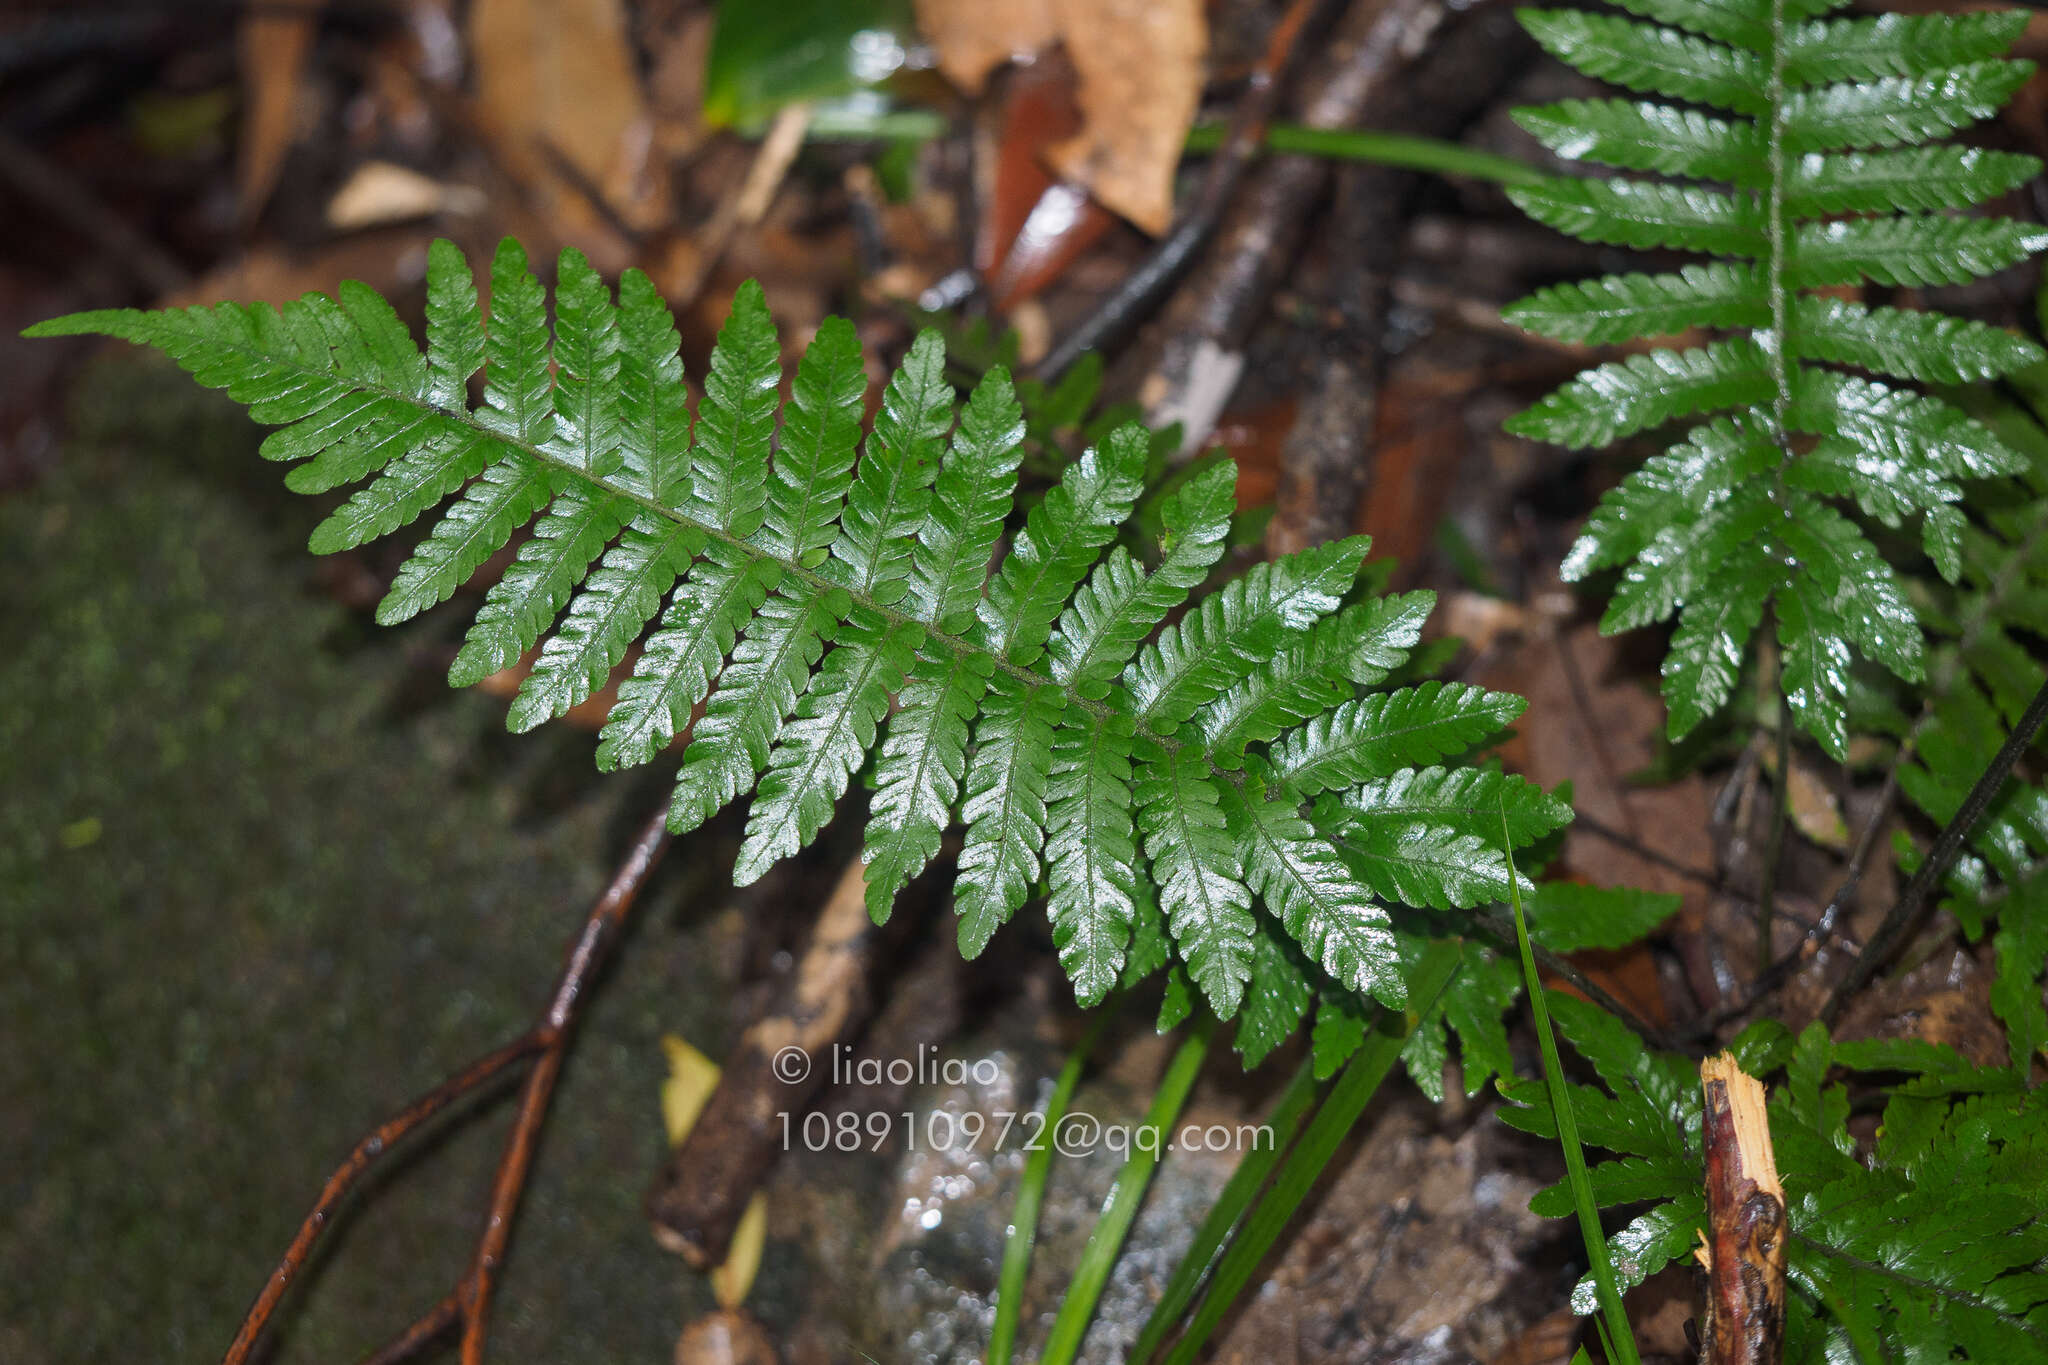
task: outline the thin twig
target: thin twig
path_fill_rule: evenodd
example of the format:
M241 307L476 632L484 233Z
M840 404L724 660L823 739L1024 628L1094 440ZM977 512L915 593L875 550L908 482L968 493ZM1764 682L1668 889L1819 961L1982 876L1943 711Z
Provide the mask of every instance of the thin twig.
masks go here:
M1666 1031L1652 1024L1558 953L1532 942L1531 946L1538 963L1585 995L1589 1001L1616 1017L1653 1046L1668 1051L1680 1051L1679 1042ZM1484 930L1504 950L1517 949L1517 936L1512 920L1488 911L1474 911L1471 922Z
M1831 1024L1854 993L1862 988L1918 928L1918 923L1938 884L1945 878L1966 837L2001 790L2015 763L2032 741L2048 714L2048 682L2044 682L2007 738L1965 798L1955 815L1945 824L1921 866L1842 981L1835 988L1818 1014L1821 1022Z
M1720 894L1747 900L1725 885L1720 877L1709 871L1688 864L1647 844L1627 832L1619 830L1583 813L1576 813L1573 820L1573 829L1580 829L1607 841L1644 860L1665 868Z
M1233 112L1227 135L1209 162L1206 174L1190 205L1149 256L1036 366L1036 378L1052 383L1085 352L1098 349L1147 313L1173 283L1214 232L1241 179L1262 148L1266 126L1273 117L1302 31L1333 0L1294 0L1271 32L1265 51L1249 75L1246 93Z
M1755 911L1757 968L1759 975L1770 969L1773 957L1772 934L1779 865L1782 860L1785 829L1789 819L1791 773L1790 716L1781 708L1777 727L1772 815L1764 850L1759 892Z
M490 1296L525 1186L536 1142L571 1035L595 974L615 942L620 926L668 843L664 809L647 822L588 916L566 959L544 1013L529 1031L456 1073L367 1135L329 1176L311 1212L245 1318L223 1359L223 1365L245 1365L292 1281L300 1274L344 1198L375 1162L457 1100L474 1093L527 1058L538 1058L524 1085L514 1129L495 1177L487 1218L472 1264L450 1294L367 1360L375 1365L391 1365L408 1358L458 1321L464 1323L464 1365L481 1361Z

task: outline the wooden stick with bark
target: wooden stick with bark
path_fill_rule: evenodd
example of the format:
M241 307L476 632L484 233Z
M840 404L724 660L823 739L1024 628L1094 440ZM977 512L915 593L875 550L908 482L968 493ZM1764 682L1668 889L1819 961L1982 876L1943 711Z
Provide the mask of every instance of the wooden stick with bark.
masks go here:
M850 1039L866 1021L874 1005L872 983L876 945L882 935L865 908L864 865L856 858L847 865L820 915L786 998L770 1014L750 1026L725 1062L720 1081L684 1142L674 1150L650 1189L645 1206L657 1241L702 1271L722 1262L747 1202L783 1152L785 1130L781 1114L797 1122L830 1072L834 1045Z
M1708 1273L1706 1324L1701 1357L1703 1365L1780 1365L1786 1306L1787 1208L1772 1149L1763 1085L1742 1071L1733 1054L1722 1053L1701 1063L1708 1228L1695 1254Z

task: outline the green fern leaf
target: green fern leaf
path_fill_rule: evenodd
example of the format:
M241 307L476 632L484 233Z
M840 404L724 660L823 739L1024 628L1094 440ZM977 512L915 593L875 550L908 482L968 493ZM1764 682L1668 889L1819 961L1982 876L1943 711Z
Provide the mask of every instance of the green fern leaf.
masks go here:
M549 449L567 464L599 479L616 473L622 465L621 446L623 435L619 405L620 339L617 320L609 289L581 252L569 247L562 252L558 266L555 335L552 357L558 372L552 393L557 425Z
M1308 965L1301 958L1300 951L1269 924L1261 922L1253 938L1250 980L1233 1045L1248 1068L1257 1066L1293 1034L1315 998Z
M1524 778L1496 770L1477 768L1422 767L1405 769L1358 785L1340 794L1341 806L1319 803L1316 824L1344 839L1380 839L1412 825L1424 825L1481 838L1496 836L1504 822L1513 845L1523 847L1563 827L1571 818L1570 806Z
M1656 93L1753 116L1767 112L1768 104L1763 92L1769 72L1754 54L1663 27L1633 22L1616 16L1569 10L1525 10L1520 15L1523 25L1548 52L1591 76L1643 92Z
M546 465L515 451L492 464L463 492L401 568L376 613L380 624L397 624L446 599L509 540L514 530L530 521L550 499L554 488ZM489 448L486 439L462 437L448 443L462 453L451 461L450 479L484 462ZM314 548L319 553L325 543L319 534L331 521L315 531Z
M1143 429L1133 425L1114 431L1099 450L1091 450L1070 466L1030 516L980 604L981 637L990 650L1026 667L1037 660L1062 606L1121 522L1127 519L1142 488L1142 474L1150 443Z
M1635 180L1587 180L1556 178L1537 186L1511 188L1508 197L1529 216L1553 229L1592 243L1630 246L1638 249L1679 248L1732 256L1754 257L1762 254L1767 244L1763 219L1752 203L1729 194L1687 186ZM1619 138L1596 145L1616 157L1624 155Z
M1624 274L1553 286L1510 306L1502 314L1510 323L1543 336L1584 344L1609 344L1639 337L1674 334L1695 327L1731 328L1763 325L1770 317L1768 301L1760 295L1751 267L1720 263L1688 266L1674 274Z
M1785 34L1785 80L1791 86L1809 86L1841 81L1872 81L1889 76L1919 76L1996 57L2006 52L2027 26L2024 9L1950 14L1913 15L1897 13L1793 25Z
M1785 180L1786 212L1801 218L1853 212L1885 212L1897 209L1928 211L1965 208L2006 194L2040 173L2040 162L2032 157L1980 149L1939 146L1870 153L1808 154L1789 168Z
M867 866L865 900L876 923L885 922L900 890L930 863L952 818L965 766L969 730L987 684L986 661L978 655L943 661L919 661L912 669L876 761L876 787L862 857Z
M1926 215L1844 220L1801 225L1794 234L1785 272L1789 284L1805 287L1851 284L1865 278L1893 286L1960 285L2018 264L2048 245L2048 231L2014 220Z
M686 749L671 807L669 826L679 832L696 828L740 794L753 788L758 774L768 765L772 741L793 709L822 651L822 637L843 606L807 584L785 581L756 613L719 681Z
M1658 894L1632 888L1603 888L1572 882L1557 881L1542 883L1527 899L1531 938L1558 953L1597 949L1619 949L1639 942L1676 914L1682 901L1678 895Z
M1163 749L1147 741L1140 749L1134 793L1138 823L1176 945L1190 973L1220 1017L1234 1015L1249 976L1255 922L1238 850L1226 826L1218 786L1205 774L1198 755L1188 748Z
M507 722L521 730L597 697L642 642L606 713L596 757L605 769L652 761L686 733L668 823L684 831L752 792L735 879L745 885L816 837L858 770L873 759L875 792L863 838L870 912L884 919L897 892L935 859L957 810L967 832L953 885L963 950L978 953L1042 882L1055 943L1084 1002L1167 967L1166 1019L1185 1016L1199 991L1224 1015L1251 1001L1239 1037L1248 1060L1276 1047L1319 991L1402 999L1401 962L1428 942L1403 933L1331 843L1345 820L1395 840L1426 828L1439 835L1428 871L1387 887L1426 905L1463 903L1471 887L1500 884L1502 858L1466 831L1482 798L1510 806L1523 837L1562 818L1556 802L1515 779L1406 768L1472 746L1510 720L1520 704L1464 687L1368 694L1409 658L1433 598L1359 592L1362 537L1261 564L1179 610L1216 569L1235 515L1234 471L1217 461L1178 476L1143 515L1135 508L1155 439L1135 426L1109 430L1028 515L990 584L989 569L1013 495L1024 424L1007 377L992 373L970 395L957 433L939 337L921 336L886 387L883 409L857 458L866 369L849 325L825 321L799 363L786 413L777 413L782 354L758 289L744 289L719 334L693 430L674 319L644 275L628 272L615 300L581 256L564 253L550 339L548 301L515 243L493 259L489 319L458 253L444 243L429 251L428 346L423 356L391 309L360 285L286 306L81 315L38 328L44 334L110 333L156 346L278 427L263 446L305 488L359 487L314 538L319 550L359 543L447 503L400 572L380 615L399 620L447 597L524 530L526 537L481 606L451 673L461 683L532 658ZM1118 537L1155 518L1161 536L1149 572ZM1274 780L1272 758L1298 751L1297 787ZM1313 826L1299 806L1331 782L1349 789L1318 804Z
M575 485L563 485L514 561L489 593L450 669L450 685L467 686L516 662L555 620L573 589L628 518L630 504L618 495L592 494Z
M1788 3L1771 12L1733 0L1628 0L1650 23L1556 11L1525 12L1524 25L1568 64L1643 92L1723 110L1722 116L1631 100L1574 100L1517 112L1519 123L1558 155L1681 179L1553 180L1509 193L1534 218L1593 242L1743 257L1752 263L1686 266L1673 275L1626 274L1549 288L1506 310L1511 322L1571 342L1610 344L1704 328L1735 334L1594 367L1506 424L1515 434L1585 449L1684 418L1709 419L1602 500L1563 567L1569 580L1609 566L1628 566L1601 623L1611 632L1681 616L1663 669L1673 736L1688 733L1733 696L1755 627L1772 611L1787 658L1780 685L1800 725L1837 753L1846 741L1847 668L1859 653L1913 678L1921 672L1923 623L1905 608L1896 573L1828 501L1842 500L1887 526L1921 515L1921 545L1944 578L1964 572L1963 479L2011 472L2019 463L1994 435L1940 400L1822 366L1855 366L1885 378L1949 384L1988 380L2040 362L2033 342L1981 324L1805 293L1839 285L1952 286L2007 268L2048 245L2048 232L2030 223L1950 212L2008 193L2040 170L2029 156L1928 144L1997 111L2033 69L1999 57L2025 21L1986 14L1819 19L1832 5Z
M1794 356L1820 359L1928 382L1955 384L1992 379L2047 358L2039 346L2011 332L1962 319L1892 308L1871 308L1839 299L1806 296L1795 302L1790 333Z
M1248 883L1279 915L1291 938L1340 985L1396 1008L1406 1003L1406 987L1397 968L1398 953L1388 913L1353 875L1338 852L1316 834L1288 801L1267 799L1255 774L1242 790L1230 783L1220 787L1229 838L1235 844Z
M1428 823L1414 823L1376 835L1355 835L1339 844L1346 864L1368 892L1388 902L1441 910L1468 908L1506 898L1511 878L1502 852L1479 836ZM1523 881L1520 888L1526 893L1534 889Z
M2032 72L2030 64L2001 61L1981 61L1948 68L1934 74L1834 84L1794 92L1787 97L1781 120L1785 150L1792 155L1841 148L1890 146L1928 141L1995 114Z
M749 616L760 608L782 571L775 563L748 559L724 544L715 544L683 580L629 678L623 681L600 738L605 763L626 767L648 761L682 731ZM585 643L600 637L562 634L551 639L515 699L509 723L517 730L527 730L581 702L603 683L613 667L608 654L590 650Z
M823 560L835 538L843 500L850 486L867 384L857 333L847 320L829 317L819 328L798 366L773 468L766 516L756 536L770 553L810 569ZM765 462L764 448L754 457Z
M539 447L554 434L556 422L550 373L545 293L529 269L526 254L518 244L508 239L499 246L491 266L491 313L485 351L484 409L479 415L480 424L506 438L527 446Z
M930 624L957 634L968 629L980 599L988 564L1013 497L1015 471L1021 460L1024 423L1007 371L999 367L989 372L971 394L955 436L937 474L934 493L935 511L913 556L910 595L919 615Z
M1512 433L1576 448L1596 447L1691 414L1768 402L1772 392L1771 370L1762 350L1751 340L1731 340L1688 351L1658 350L1590 370L1505 424Z
M1117 983L1137 913L1137 856L1133 807L1130 722L1120 716L1099 720L1073 707L1056 734L1047 793L1045 857L1049 890L1047 910L1062 965L1074 984L1077 1000L1085 1006L1095 1004Z
M586 698L607 679L660 608L663 591L687 570L694 554L702 547L701 533L645 514L637 518L588 579L544 651L556 654L563 676L583 679L577 700ZM652 759L659 745L614 710L608 717L597 751L597 766L607 770Z
M963 957L977 957L996 931L1023 904L1039 874L1046 819L1046 791L1052 758L1053 735L1066 695L1053 685L1021 685L1004 673L996 675L975 730L976 755L969 771L962 813L966 834L955 887L955 909L959 916L959 940Z
M1527 702L1514 694L1491 692L1470 684L1432 682L1348 701L1289 734L1273 750L1273 765L1277 777L1302 795L1359 784L1386 776L1399 768L1436 761L1463 751L1498 733L1525 709Z
M1663 692L1668 714L1668 734L1681 738L1728 702L1739 680L1749 641L1760 624L1780 566L1754 545L1732 551L1730 557L1720 562L1712 580L1685 601L1663 670Z
M641 271L628 270L620 280L619 321L621 339L619 407L625 486L663 508L680 506L689 489L690 422L675 320L649 278ZM435 352L430 313L429 353Z
M1405 655L1419 633L1419 621L1406 614L1387 615L1394 598L1355 605L1321 621L1262 668L1201 709L1195 723L1222 767L1240 767L1248 744L1269 742L1291 727L1332 708L1352 695L1346 675L1357 676L1345 661L1361 654L1371 660L1362 670L1385 675L1377 660ZM1417 635L1408 634L1412 621ZM1406 646L1392 643L1405 638Z
M1617 100L1570 100L1551 105L1521 108L1514 112L1514 122L1563 159L1630 169L1724 181L1751 188L1767 179L1765 149L1754 126L1654 103ZM1568 186L1592 189L1601 182L1566 181L1528 192L1524 210L1575 235L1590 235L1582 229L1552 222L1552 216L1564 213L1556 197ZM1755 224L1717 201L1711 221L1720 226L1739 224L1743 234L1731 253L1753 254ZM1630 212L1638 217L1667 215L1671 210L1632 205ZM1636 182L1618 182L1631 196L1644 191ZM1704 240L1689 237L1687 245Z
M881 605L893 604L907 592L913 556L898 552L923 523L940 461L940 446L952 424L954 392L944 379L944 344L936 331L921 332L885 392L882 410L866 445L827 566L835 580Z
M1726 494L1777 467L1782 455L1763 424L1746 418L1718 418L1693 430L1686 441L1650 461L1607 495L1586 522L1560 570L1566 581L1577 581L1594 571L1640 557L1665 531L1695 520L1702 509L1721 501Z
M1209 597L1136 657L1124 673L1124 683L1138 704L1140 718L1156 732L1166 734L1188 719L1197 708L1221 693L1338 605L1340 595L1354 579L1368 540L1357 536L1257 566Z
M1165 501L1161 514L1164 529L1158 566L1147 575L1121 546L1112 549L1074 596L1048 645L1053 676L1087 699L1101 699L1145 636L1202 581L1223 551L1234 507L1235 470L1221 463L1182 482Z
M921 640L921 628L909 623L892 624L871 609L856 606L838 623L834 643L778 736L748 818L746 835L735 868L735 885L744 886L758 879L772 863L801 850L815 838L871 745L892 694L901 688Z

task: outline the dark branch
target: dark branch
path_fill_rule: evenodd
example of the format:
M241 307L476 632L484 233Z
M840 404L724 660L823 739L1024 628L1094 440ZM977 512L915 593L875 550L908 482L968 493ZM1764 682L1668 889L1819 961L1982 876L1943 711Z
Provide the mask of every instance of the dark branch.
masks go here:
M1868 944L1827 999L1818 1018L1831 1025L1849 999L1878 972L1915 932L1937 886L1945 879L1963 843L2002 788L2019 757L2032 742L2048 713L2048 683L2044 683L1958 809L1941 831L1929 853Z
M538 1136L569 1041L593 977L616 940L618 930L668 843L664 809L643 827L605 892L591 908L540 1018L526 1033L459 1071L364 1137L329 1177L287 1251L249 1311L223 1359L223 1365L245 1365L293 1280L300 1274L343 1200L377 1161L460 1098L476 1093L528 1058L538 1058L523 1087L513 1131L494 1180L490 1205L473 1263L452 1291L399 1335L367 1358L368 1365L392 1365L410 1357L460 1320L464 1328L463 1361L481 1362L490 1296L525 1186Z

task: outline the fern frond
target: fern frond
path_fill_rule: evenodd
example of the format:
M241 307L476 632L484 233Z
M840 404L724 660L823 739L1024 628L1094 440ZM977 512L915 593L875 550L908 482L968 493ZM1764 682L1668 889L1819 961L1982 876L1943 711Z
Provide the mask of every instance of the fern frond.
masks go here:
M1007 374L992 370L957 408L938 334L921 334L887 385L872 432L860 438L867 372L852 326L827 319L799 359L785 406L781 346L758 287L743 287L718 335L693 425L673 318L643 274L627 273L615 298L580 255L562 254L554 309L515 243L493 259L488 321L461 255L444 243L429 251L427 352L422 354L388 305L358 285L283 307L86 314L43 326L43 334L102 332L154 345L279 428L262 449L309 489L357 487L313 536L316 549L351 547L439 509L378 612L400 621L450 596L523 530L527 536L481 602L449 674L457 684L528 663L507 719L524 730L617 686L596 745L601 768L637 765L682 747L668 823L681 832L751 793L734 881L746 885L817 837L861 769L872 763L874 793L862 838L869 913L885 920L899 891L939 858L948 828L966 827L952 887L962 951L975 955L1042 885L1054 939L1082 1001L1178 961L1167 1015L1201 995L1224 1016L1249 1003L1239 1037L1248 1060L1275 1047L1319 994L1403 1001L1402 958L1428 935L1395 928L1390 908L1457 907L1504 885L1502 858L1472 832L1480 803L1506 804L1527 838L1562 821L1563 806L1520 780L1436 766L1493 738L1522 709L1520 699L1454 684L1374 691L1410 656L1434 598L1361 592L1362 537L1260 564L1201 594L1223 554L1235 509L1233 469L1218 463L1179 479L1158 503L1158 543L1139 558L1131 532L1154 439L1135 424L1111 429L1066 468L1001 550L1027 426ZM1409 847L1398 870L1354 871L1338 841Z
M1573 342L1611 344L1704 328L1732 334L1593 367L1506 424L1513 433L1576 448L1598 447L1670 422L1706 419L1602 500L1565 563L1566 578L1628 565L1602 626L1614 632L1681 615L1664 670L1672 736L1684 736L1731 697L1753 632L1772 614L1786 656L1781 685L1800 725L1838 756L1847 742L1847 670L1859 655L1908 678L1920 676L1923 628L1873 544L1828 505L1836 499L1889 526L1919 514L1922 544L1944 576L1960 571L1959 479L2009 472L2017 461L1997 438L1944 403L1887 382L1958 383L1997 378L2041 360L2034 342L1978 323L1807 293L1869 282L1910 287L1960 284L2014 265L2048 245L2048 233L2033 224L1953 212L2009 192L2040 170L2034 158L1937 144L1935 140L1997 112L2033 69L2000 56L2025 24L2021 15L1975 14L1822 19L1831 5L1785 0L1761 8L1731 0L1628 0L1623 6L1655 23L1558 11L1525 11L1524 25L1565 62L1651 97L1643 100L1575 100L1517 112L1519 123L1558 155L1671 179L1555 179L1510 193L1536 219L1593 242L1744 258L1551 287L1507 309L1506 317L1529 330ZM1657 102L1658 96L1714 107L1716 115ZM1826 367L1856 366L1876 380Z
M1895 1358L1949 1359L1959 1346L1974 1360L2033 1360L2048 1356L2048 1284L2037 1271L2048 1244L2042 1155L2048 1152L2048 1091L2028 1090L2020 1073L1979 1072L1948 1048L1911 1041L1836 1043L1816 1024L1794 1041L1775 1023L1751 1027L1732 1046L1746 1071L1759 1075L1785 1070L1768 1103L1771 1133L1788 1198L1790 1290L1785 1358L1812 1361L1845 1354L1850 1338ZM1617 1278L1631 1286L1689 1251L1704 1223L1698 1101L1686 1058L1649 1053L1624 1027L1581 1001L1553 992L1550 998L1565 1034L1598 1071L1604 1088L1572 1086L1571 1101L1588 1140L1617 1154L1590 1174L1602 1204L1654 1204L1612 1242ZM1852 1107L1845 1083L1827 1084L1835 1071L1907 1071L1914 1081L1893 1090L1874 1144L1862 1149L1846 1127ZM1555 1129L1542 1084L1518 1081L1502 1088L1521 1107L1502 1111L1509 1124L1546 1135ZM1560 1183L1532 1199L1531 1210L1554 1218L1572 1213L1571 1194ZM1573 1293L1574 1312L1596 1311L1590 1276Z

